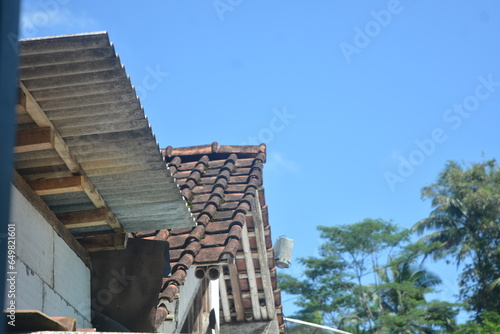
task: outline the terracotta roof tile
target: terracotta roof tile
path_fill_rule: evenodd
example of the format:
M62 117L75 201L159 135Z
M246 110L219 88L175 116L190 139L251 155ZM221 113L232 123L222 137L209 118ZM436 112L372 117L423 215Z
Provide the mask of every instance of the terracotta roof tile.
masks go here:
M221 256L221 255L225 248L225 246L221 246L219 247L204 248L200 250L200 251L197 255L196 260L197 264L214 264L218 262Z
M164 279L159 299L171 302L179 295L179 285L183 284L188 269L193 266L223 265L234 260L239 275L245 275L247 271L241 242L243 227L246 223L249 233L249 243L255 272L260 275L261 271L254 231L254 223L251 210L256 192L258 193L265 229L265 240L266 254L270 271L272 289L276 291L276 276L273 251L264 194L262 187L263 182L262 173L266 149L265 145L253 146L220 146L216 143L208 145L179 148L168 147L162 151L166 162L184 197L187 200L197 224L195 228L179 228L166 231L153 231L136 233L135 237L156 237L169 242L170 246L171 276ZM246 314L251 313L252 306L248 292L250 288L248 279L242 276L239 280L243 293L242 300ZM228 290L228 295L232 297L232 288L227 267L223 266L223 272ZM264 284L259 276L256 280L259 296L263 294ZM159 306L157 316L164 317L166 311ZM280 294L278 290L278 297L276 306L280 306Z

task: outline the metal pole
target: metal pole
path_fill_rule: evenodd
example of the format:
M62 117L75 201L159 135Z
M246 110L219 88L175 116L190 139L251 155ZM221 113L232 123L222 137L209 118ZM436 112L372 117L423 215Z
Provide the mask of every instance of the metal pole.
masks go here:
M288 318L284 318L285 321L293 322L309 326L323 329L334 332L344 334L353 334L349 332L348 332L321 325L304 321L295 319Z

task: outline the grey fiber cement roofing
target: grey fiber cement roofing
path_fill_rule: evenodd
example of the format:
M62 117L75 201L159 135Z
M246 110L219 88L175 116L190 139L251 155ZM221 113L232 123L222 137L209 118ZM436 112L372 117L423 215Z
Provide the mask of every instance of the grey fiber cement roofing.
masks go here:
M147 229L158 229L194 226L194 221L177 185L165 163L154 135L135 91L106 32L92 33L20 40L20 79L45 113L64 140L102 197L124 227L129 232L141 231ZM42 151L16 154L16 169L27 180L43 177L60 177L72 176L55 150ZM93 205L83 192L41 196L55 213L93 209ZM18 115L18 129L36 128L35 124L28 114ZM109 229L108 225L71 230L76 234Z

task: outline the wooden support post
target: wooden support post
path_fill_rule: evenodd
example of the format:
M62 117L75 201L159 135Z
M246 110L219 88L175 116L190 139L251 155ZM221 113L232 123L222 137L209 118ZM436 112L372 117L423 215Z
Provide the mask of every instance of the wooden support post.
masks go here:
M20 153L50 149L54 148L54 133L50 127L45 127L43 128L39 128L24 130L19 130L17 133L17 141L14 150L15 153Z

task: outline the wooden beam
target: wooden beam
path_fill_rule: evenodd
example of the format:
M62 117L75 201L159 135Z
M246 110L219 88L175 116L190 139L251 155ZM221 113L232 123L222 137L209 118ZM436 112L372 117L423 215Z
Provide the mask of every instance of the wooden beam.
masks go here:
M245 259L246 270L248 275L247 279L249 284L252 309L254 320L259 321L261 320L260 302L258 296L258 292L256 279L255 274L255 270L252 256L252 252L250 248L250 243L248 237L248 231L247 226L245 223L242 228L242 232L241 241L244 255Z
M56 214L60 221L68 228L79 228L95 226L103 225L107 225L110 217L108 209L104 208L99 208L97 209L87 210L71 212L64 213L60 213Z
M103 251L110 250L118 250L125 249L128 239L127 233L115 233L113 234L100 235L94 236L90 236L77 239L84 248L89 252Z
M116 217L108 207L104 200L99 193L93 184L87 176L84 176L82 186L83 186L83 190L96 207L97 208L106 208L109 216L108 223L116 232L120 232L124 230L121 224Z
M45 127L43 128L39 128L24 130L19 130L17 133L17 141L14 150L15 153L22 153L55 148L54 147L54 133L50 127Z
M48 195L65 193L83 191L83 176L73 176L71 177L60 178L46 179L42 179L38 180L28 181L28 183L35 193L41 196L44 195Z
M40 127L51 127L54 131L54 145L56 150L62 159L68 167L72 173L79 174L83 171L77 159L73 155L66 144L63 139L57 131L52 123L41 108L38 103L21 81L20 86L21 90L25 96L26 100L26 110L32 118L36 124Z
M231 286L232 290L232 295L235 309L236 313L236 320L240 322L244 321L245 317L242 299L242 295L240 286L239 281L238 272L235 264L229 264L228 267L230 275Z
M254 221L254 229L256 237L261 273L261 277L264 290L268 319L272 320L276 317L276 313L274 295L272 288L271 276L269 268L265 238L264 226L261 209L258 190L256 190L252 205L252 213Z
M19 113L26 113L26 95L22 89L23 88L19 88L18 93L18 102L16 106L16 112Z

